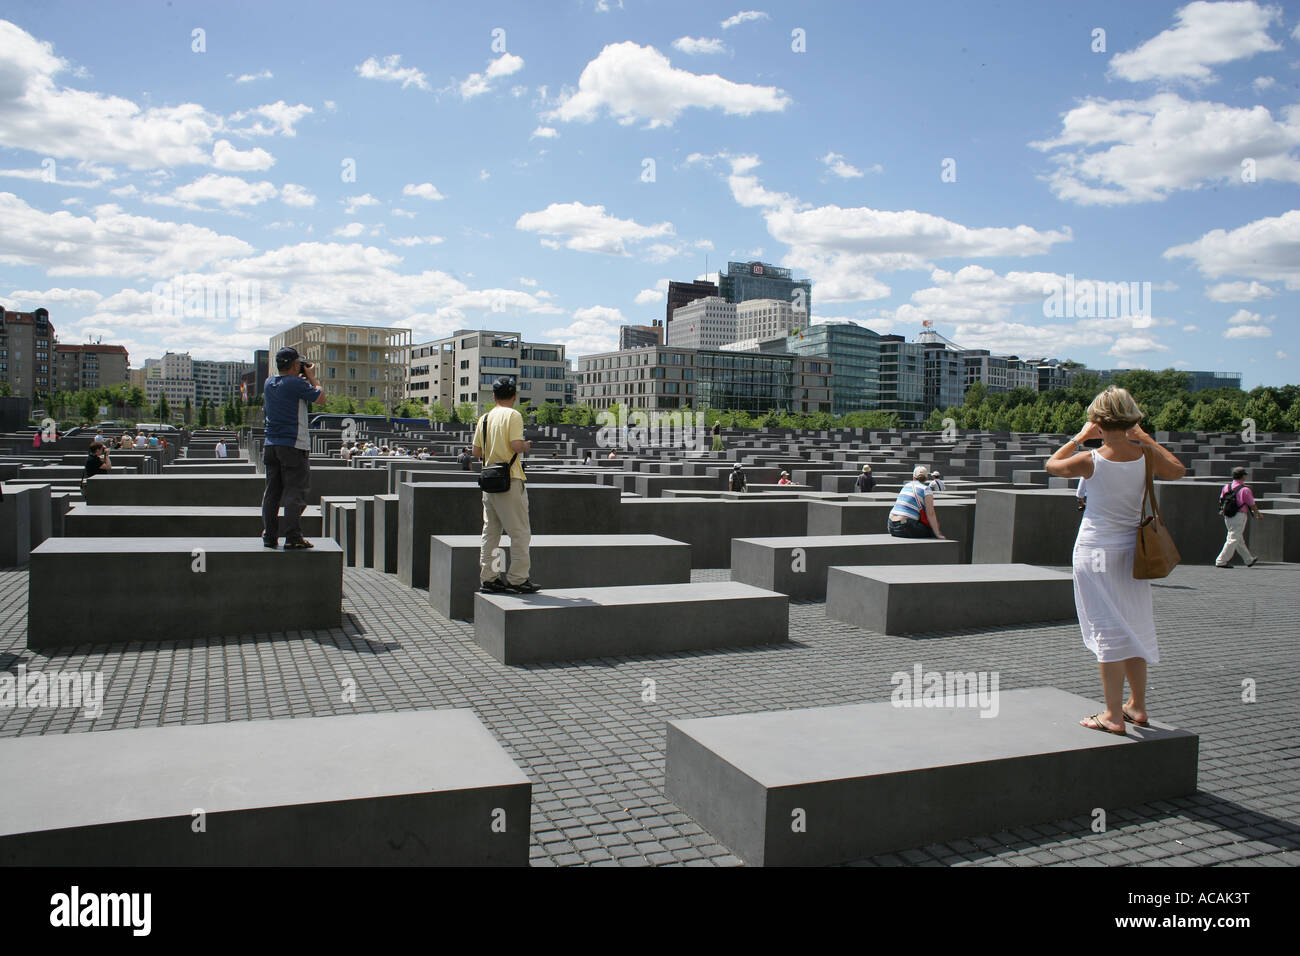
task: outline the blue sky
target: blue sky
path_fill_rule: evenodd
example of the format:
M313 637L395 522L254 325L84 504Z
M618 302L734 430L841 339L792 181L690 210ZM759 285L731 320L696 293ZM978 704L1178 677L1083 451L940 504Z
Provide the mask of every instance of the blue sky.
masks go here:
M545 3L8 3L0 24L0 302L10 309L48 308L64 343L97 338L128 346L135 365L170 348L205 358L246 358L273 334L303 319L412 327L418 342L461 328L520 329L530 340L566 342L571 357L614 347L618 324L662 318L666 280L695 278L733 259L777 262L813 279L813 320L852 320L914 338L925 322L963 346L1076 359L1094 367L1177 367L1242 371L1247 386L1295 382L1300 252L1300 6L1254 3L738 3L569 0ZM1043 303L1069 277L1088 283L1151 283L1130 314L1050 316ZM169 309L161 292L195 285L258 290L256 306L238 315Z

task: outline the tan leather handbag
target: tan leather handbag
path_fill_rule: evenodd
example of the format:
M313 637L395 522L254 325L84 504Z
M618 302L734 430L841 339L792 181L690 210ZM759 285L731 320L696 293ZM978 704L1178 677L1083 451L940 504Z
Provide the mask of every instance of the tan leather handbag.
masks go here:
M1145 468L1145 488L1133 564L1133 578L1138 579L1156 579L1165 577L1181 562L1181 557L1160 514L1153 483L1153 454L1150 449L1144 448ZM1147 514L1147 502L1151 504L1152 514Z

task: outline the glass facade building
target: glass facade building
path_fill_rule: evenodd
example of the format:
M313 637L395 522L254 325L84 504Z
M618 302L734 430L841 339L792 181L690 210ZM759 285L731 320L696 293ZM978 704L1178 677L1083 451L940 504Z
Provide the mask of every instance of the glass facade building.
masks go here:
M737 303L755 299L771 299L792 302L795 313L795 325L800 326L807 324L812 313L811 280L793 280L791 270L756 261L747 263L729 262L725 273L719 273L718 294L728 302Z
M880 366L879 411L897 413L901 426L920 424L925 416L925 346L920 343L909 343L900 335L887 335L880 338Z
M600 410L621 403L633 409L666 410L691 407L740 410L758 414L773 409L800 414L832 410L832 362L817 356L808 357L787 353L755 353L665 347L660 349L636 349L579 358L578 402Z
M860 411L874 411L879 409L881 336L870 329L850 323L823 323L810 326L788 339L788 349L794 353L807 356L822 356L829 359L833 367L833 413L839 415Z

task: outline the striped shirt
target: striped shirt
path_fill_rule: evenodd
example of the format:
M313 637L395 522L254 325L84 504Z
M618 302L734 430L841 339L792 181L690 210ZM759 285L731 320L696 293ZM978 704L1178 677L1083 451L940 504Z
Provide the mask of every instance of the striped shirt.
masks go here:
M901 514L908 518L920 521L925 509L926 496L931 492L925 483L913 480L904 485L893 506L892 513Z

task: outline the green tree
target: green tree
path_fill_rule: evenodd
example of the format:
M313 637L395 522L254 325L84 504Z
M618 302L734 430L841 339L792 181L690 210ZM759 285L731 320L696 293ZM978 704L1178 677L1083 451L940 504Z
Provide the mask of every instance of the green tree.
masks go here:
M536 415L536 422L540 425L551 425L560 424L562 419L562 409L558 404L552 401L547 401L537 408Z
M199 428L207 428L210 420L209 400L205 400L199 409L198 424Z
M193 421L193 409L191 401L188 395L185 398L183 409L183 421L188 427Z
M977 406L984 402L989 393L987 386L983 383L977 381L967 388L964 400L964 405L969 406Z
M475 422L477 415L477 410L474 403L466 402L456 405L456 415L459 422L467 424Z
M7 381L3 382L0 382L0 397L12 397L12 389L9 383Z
M1199 401L1193 409L1190 417L1193 428L1204 431L1236 431L1240 426L1241 417L1228 399L1220 396L1211 402Z
M82 420L87 423L97 420L97 415L99 404L94 394L89 392L84 392L81 397L79 408Z
M440 400L435 400L429 408L429 416L431 421L440 423L447 422L450 418L450 414L447 408L442 404Z
M1015 406L1009 418L1011 432L1029 432L1034 430L1035 411L1036 405L1031 402Z
M1281 428L1290 433L1300 433L1300 401L1293 401L1283 418Z
M1152 418L1150 422L1150 429L1158 431L1181 431L1187 428L1191 412L1183 398L1175 397L1166 402Z
M367 415L382 415L386 414L386 410L382 400L377 397L372 397L367 399L361 409L361 413Z
M170 419L170 408L165 394L159 391L159 401L157 407L158 421L162 423L167 423Z
M1051 419L1051 431L1058 433L1074 435L1083 427L1085 420L1085 410L1081 402L1075 401L1067 404L1063 403L1056 406Z
M1265 432L1278 431L1281 427L1284 415L1283 411L1270 391L1265 389L1257 389L1252 391L1251 396L1245 405L1243 417L1253 419L1257 430Z

